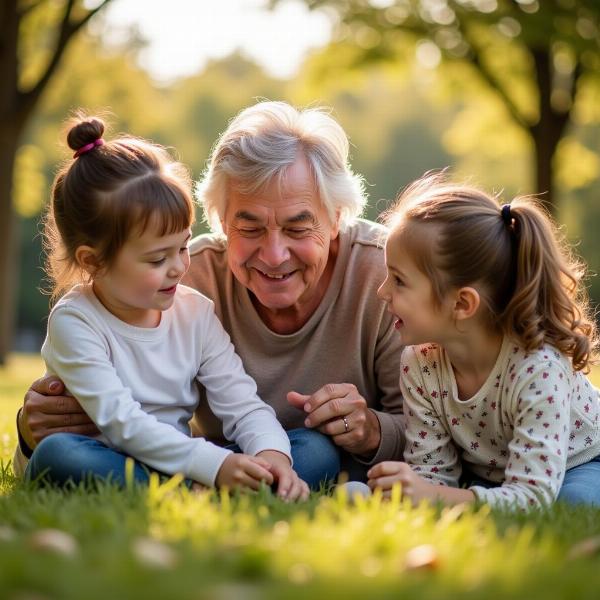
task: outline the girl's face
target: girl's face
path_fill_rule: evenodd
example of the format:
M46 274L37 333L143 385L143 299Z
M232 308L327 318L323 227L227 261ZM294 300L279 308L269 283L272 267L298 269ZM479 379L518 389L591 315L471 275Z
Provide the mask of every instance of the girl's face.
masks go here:
M415 345L443 341L449 326L453 323L449 307L443 303L441 307L434 303L432 286L427 276L419 270L404 248L398 231L393 231L388 238L385 251L387 271L387 277L378 290L378 297L387 303L388 311L396 317L395 328L400 333L403 345Z
M112 265L94 276L93 286L97 296L106 308L124 322L141 327L155 327L160 321L160 312L169 308L173 303L177 285L190 266L188 243L191 237L191 231L188 227L182 232L160 236L149 226L142 235L131 235L121 249Z

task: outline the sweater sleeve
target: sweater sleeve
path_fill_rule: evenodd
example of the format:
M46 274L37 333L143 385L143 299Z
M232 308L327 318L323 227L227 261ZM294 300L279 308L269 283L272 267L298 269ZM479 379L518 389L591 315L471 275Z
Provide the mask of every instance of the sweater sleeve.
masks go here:
M540 504L549 506L556 498L565 475L569 436L570 397L569 378L565 376L561 364L537 363L526 368L526 376L521 379L513 397L512 413L514 421L513 436L508 446L509 456L502 486L489 489L477 486L471 488L477 498L489 504L529 508Z
M407 415L405 461L421 476L439 484L457 487L461 473L461 467L457 449L439 414L439 410L431 398L431 391L422 374L422 369L414 346L409 346L403 351L401 361L402 376L400 380Z
M208 402L212 411L222 422L225 437L237 443L244 453L255 455L262 450L277 450L292 459L289 439L285 431L276 418L274 410L258 397L256 383L245 371L240 358L236 353L228 335L211 307L202 339L202 359L197 378L206 390Z
M168 474L181 473L185 476L207 485L214 485L218 470L230 451L219 447L201 438L191 438L170 425L159 421L153 415L146 413L133 397L130 389L124 386L110 359L109 348L83 315L74 309L62 308L53 312L49 320L47 340L42 350L42 355L50 372L59 376L73 396L77 399L111 445L140 461L157 470Z
M371 409L378 419L380 428L380 444L375 454L370 460L366 461L357 456L358 460L370 466L386 460L398 460L402 455L405 445L405 419L402 394L399 384L401 346L401 339L394 328L392 320L388 313L384 313L380 325L380 329L375 350L374 367L379 393L378 400L379 408Z

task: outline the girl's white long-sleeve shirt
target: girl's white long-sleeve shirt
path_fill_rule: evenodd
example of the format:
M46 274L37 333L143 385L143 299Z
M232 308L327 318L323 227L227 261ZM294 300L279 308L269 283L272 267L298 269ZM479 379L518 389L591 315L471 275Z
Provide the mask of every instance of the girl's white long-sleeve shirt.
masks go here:
M493 505L512 505L525 508L541 504L549 504L556 499L567 469L583 464L600 454L600 404L598 392L581 372L573 371L570 360L548 344L536 351L527 353L505 337L493 370L482 387L473 397L463 400L459 398L453 369L448 356L441 347L434 345L413 346L405 348L402 355L400 380L407 418L405 461L422 476L444 485L458 486L463 463L478 477L502 485L493 489L475 485L470 488L480 500Z
M270 408L257 396L255 383L244 371L242 363L215 313L212 301L189 287L178 286L173 305L162 313L160 324L155 328L140 328L125 323L110 313L99 301L90 286L79 285L75 287L56 304L49 317L47 336L41 351L49 372L58 376L101 431L100 440L165 474L180 473L206 485L214 485L218 470L230 451L200 438L190 438L189 421L199 402L198 381L207 389L207 400L213 412L221 419L225 436L238 444L244 453L254 455L263 450L278 450L291 458L289 439Z

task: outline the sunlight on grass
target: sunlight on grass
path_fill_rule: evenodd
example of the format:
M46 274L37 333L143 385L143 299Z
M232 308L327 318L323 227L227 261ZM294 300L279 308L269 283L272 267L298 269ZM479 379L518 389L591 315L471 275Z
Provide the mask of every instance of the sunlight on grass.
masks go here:
M22 404L25 392L33 381L42 375L45 370L44 364L39 355L29 354L10 354L4 366L0 367L0 460L7 461L12 457L16 443L16 432L15 419L17 410Z
M350 503L342 490L331 495L313 494L307 503L283 503L265 487L257 493L191 492L180 484L181 476L162 483L154 477L147 488L130 484L125 491L106 484L63 490L31 487L15 481L6 467L16 442L14 419L28 385L43 372L43 363L35 356L15 355L0 372L0 432L4 467L0 472L0 596L10 598L46 598L102 600L109 597L194 599L209 598L228 600L322 597L367 598L523 598L545 600L567 597L596 597L600 584L600 510L557 506L528 514L492 511L487 507L440 508L424 504L415 508L400 501L398 490L391 502L383 502L379 494ZM600 374L598 367L591 376L598 385Z

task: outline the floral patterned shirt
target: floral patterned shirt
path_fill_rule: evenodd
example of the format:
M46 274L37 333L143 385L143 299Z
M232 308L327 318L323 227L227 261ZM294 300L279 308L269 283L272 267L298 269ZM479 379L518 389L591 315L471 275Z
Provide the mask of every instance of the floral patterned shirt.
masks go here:
M565 470L589 461L600 453L600 401L598 391L581 372L573 371L570 360L551 346L545 345L539 350L527 353L509 339L505 338L495 365L483 386L472 398L462 400L458 397L457 386L452 366L444 349L436 345L407 346L402 353L400 382L407 418L405 461L422 476L443 485L458 486L463 466L471 470L475 476L502 485L492 488L474 485L470 488L479 499L492 505L510 505L524 508L553 502L557 496L565 474Z

